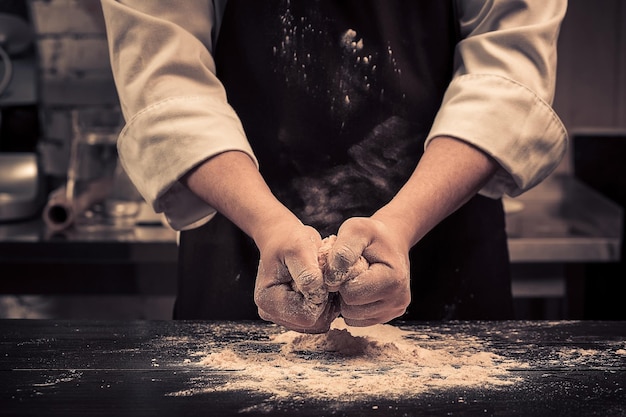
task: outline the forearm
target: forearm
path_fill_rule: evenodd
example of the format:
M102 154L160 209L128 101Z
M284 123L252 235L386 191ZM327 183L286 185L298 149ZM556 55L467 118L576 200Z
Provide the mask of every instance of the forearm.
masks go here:
M516 196L535 186L554 170L566 152L567 132L550 105L553 97L555 83L558 33L567 5L567 0L542 1L538 0L501 1L455 0L461 40L456 44L453 75L432 125L426 143L433 138L444 136L457 137L485 151L498 162L498 171L480 191L482 195L496 198L505 194Z
M320 235L313 228L303 225L292 212L276 199L260 174L254 162L247 154L237 151L228 151L210 158L186 175L182 180L189 189L232 221L254 240L261 253L255 286L255 302L259 308L259 317L299 331L316 333L328 331L331 322L339 313L336 305L329 302L328 294L318 260L318 252L322 242Z
M182 180L187 187L219 212L228 218L256 241L263 238L263 232L270 227L280 224L300 224L299 220L282 204L276 199L263 179L252 159L246 153L235 151L230 151L216 155L198 166L185 176Z
M224 86L218 78L212 53L219 11L214 10L215 1L205 0L184 1L102 0L102 6L106 24L111 64L120 101L127 123L118 140L118 147L121 163L131 179L146 201L157 212L163 212L170 226L177 230L187 230L205 223L215 212L214 207L205 203L179 180L187 172L218 154L228 151L242 151L254 160L254 155L237 114L228 102Z
M430 143L411 177L400 191L390 202L375 213L373 218L382 221L405 243L407 249L413 246L433 227L475 195L497 170L497 163L480 150L460 140L447 137L438 137Z

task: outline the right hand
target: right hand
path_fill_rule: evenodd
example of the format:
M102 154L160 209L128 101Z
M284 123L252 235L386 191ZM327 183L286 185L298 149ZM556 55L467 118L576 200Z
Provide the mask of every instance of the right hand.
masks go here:
M321 245L321 237L315 229L303 225L291 211L276 199L262 177L250 156L240 151L226 151L210 158L188 173L183 179L183 183L204 201L228 218L254 240L260 252L260 262L255 285L255 299L261 318L301 332L325 332L338 314L336 306L328 301L328 294L318 262L318 250Z
M300 332L309 333L322 333L328 331L332 322L339 315L339 308L333 297L329 296L318 261L318 250L322 243L320 235L314 228L302 225L298 220L271 225L257 235L256 244L260 251L260 261L256 281L254 298L261 318Z

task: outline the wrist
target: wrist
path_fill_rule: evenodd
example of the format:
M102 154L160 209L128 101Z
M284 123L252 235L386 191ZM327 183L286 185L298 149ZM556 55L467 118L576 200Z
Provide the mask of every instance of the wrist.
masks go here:
M417 216L412 215L404 211L397 210L394 206L384 206L372 215L371 219L379 222L383 224L390 234L407 251L419 241L427 231L422 232L421 226L418 222Z
M265 247L266 243L277 237L288 233L296 228L304 226L300 220L290 211L285 207L281 205L258 217L254 223L249 226L247 232L259 248Z

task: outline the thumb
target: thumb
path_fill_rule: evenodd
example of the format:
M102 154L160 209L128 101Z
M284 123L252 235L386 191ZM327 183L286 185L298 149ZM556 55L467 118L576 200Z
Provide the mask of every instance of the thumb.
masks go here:
M339 230L334 244L329 253L328 265L330 270L338 281L342 279L354 265L361 261L364 253L369 244L366 234L358 232L357 227L355 227L354 222L346 221Z

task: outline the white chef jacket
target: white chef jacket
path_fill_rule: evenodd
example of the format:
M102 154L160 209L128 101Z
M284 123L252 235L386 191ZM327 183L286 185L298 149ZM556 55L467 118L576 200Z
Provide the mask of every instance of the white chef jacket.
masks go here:
M188 1L102 0L107 29L112 68L122 107L127 123L119 138L118 145L121 162L139 191L156 212L163 212L174 229L183 230L201 226L215 214L215 210L185 187L180 180L189 170L211 157L223 152L234 150L245 152L259 165L238 117L228 102L224 88L217 77L212 52L216 42L225 1L196 0ZM456 0L461 40L455 49L454 74L424 146L437 136L452 136L470 143L494 158L501 165L496 175L479 193L496 199L504 194L516 196L536 185L552 172L566 152L567 132L551 106L555 84L557 36L566 10L566 0L491 0Z

